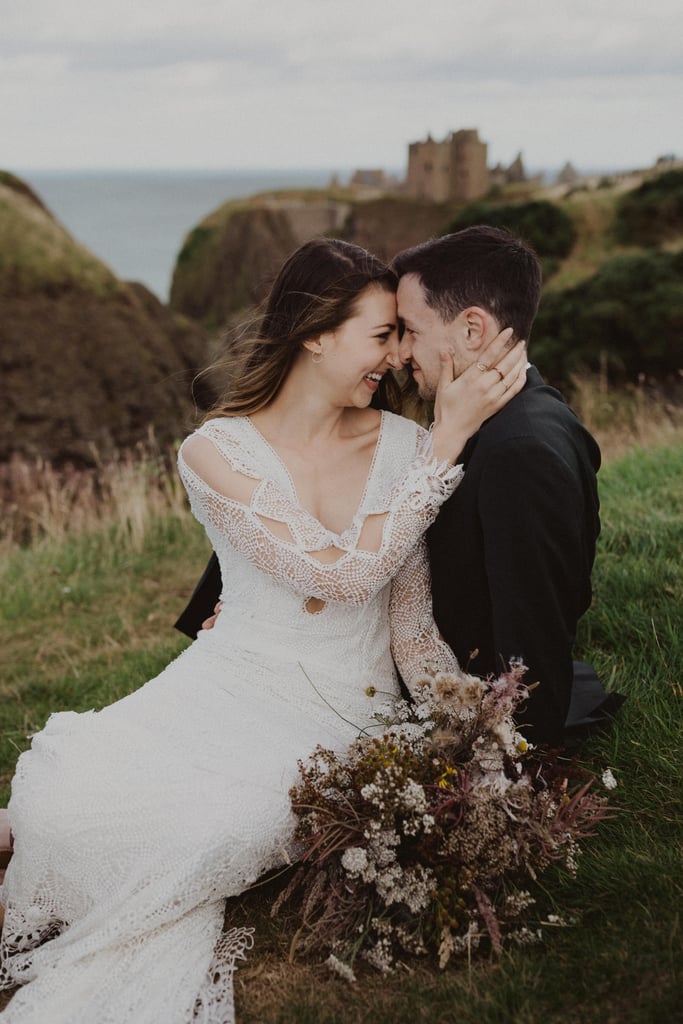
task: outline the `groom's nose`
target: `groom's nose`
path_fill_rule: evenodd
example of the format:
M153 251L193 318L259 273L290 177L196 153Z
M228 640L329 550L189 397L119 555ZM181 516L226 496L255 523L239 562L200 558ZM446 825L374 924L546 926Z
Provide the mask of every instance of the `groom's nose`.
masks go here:
M399 369L402 367L403 363L400 357L398 346L397 346L387 353L386 360L389 366L393 369Z
M404 365L410 361L412 354L412 348L411 337L405 330L399 342L398 350L399 358Z

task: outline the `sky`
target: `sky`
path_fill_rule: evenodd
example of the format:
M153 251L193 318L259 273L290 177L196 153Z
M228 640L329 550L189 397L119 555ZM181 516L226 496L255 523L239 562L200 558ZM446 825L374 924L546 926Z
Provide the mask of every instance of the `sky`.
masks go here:
M647 167L665 153L683 157L683 4L678 0L473 0L468 4L447 0L84 0L0 0L0 169L133 169L380 168L405 171L408 142L473 127L488 144L489 164L511 162L521 150L527 169L558 168L568 159L579 169L629 169Z

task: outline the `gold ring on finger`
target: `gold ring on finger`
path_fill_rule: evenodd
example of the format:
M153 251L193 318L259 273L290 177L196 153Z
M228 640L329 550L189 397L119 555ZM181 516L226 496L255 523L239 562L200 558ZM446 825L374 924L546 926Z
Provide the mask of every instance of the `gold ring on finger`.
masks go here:
M481 363L483 362L478 362L476 365L477 369L478 369L482 372L486 372L491 368L485 364Z

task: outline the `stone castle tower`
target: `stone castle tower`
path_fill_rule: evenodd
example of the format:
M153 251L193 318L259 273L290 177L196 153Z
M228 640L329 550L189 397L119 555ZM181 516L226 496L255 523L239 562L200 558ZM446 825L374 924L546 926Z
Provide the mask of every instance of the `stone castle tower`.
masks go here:
M449 134L445 140L438 142L428 136L426 141L410 143L409 148L408 171L406 181L406 192L411 196L435 201L458 200L468 201L481 197L489 190L490 184L487 163L487 144L479 140L477 129L463 129Z

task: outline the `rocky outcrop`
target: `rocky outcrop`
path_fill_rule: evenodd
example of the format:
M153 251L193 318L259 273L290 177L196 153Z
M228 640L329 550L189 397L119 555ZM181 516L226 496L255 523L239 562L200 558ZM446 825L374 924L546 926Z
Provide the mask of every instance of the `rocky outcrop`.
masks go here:
M379 199L353 204L346 222L343 237L369 250L382 259L388 262L400 251L443 233L444 227L463 204L453 203L438 203L401 197L386 197Z
M73 239L23 181L0 172L0 462L14 454L43 457L57 463L88 464L115 449L128 448L147 438L151 428L159 442L168 443L187 431L193 412L191 381L206 360L206 337L198 326L164 306L143 285L122 283L107 267Z
M210 330L219 329L263 300L281 263L300 243L320 235L340 237L369 249L387 261L401 249L438 234L457 206L391 197L362 201L332 190L300 196L294 194L256 196L246 201L229 202L212 213L189 233L178 257L173 277L170 302L173 308L200 321Z
M300 199L295 197L258 196L247 200L228 202L211 214L189 233L178 256L171 288L170 305L176 310L199 320L209 329L221 328L234 314L256 305L264 298L281 264L298 245L312 237L340 232L348 211L348 204L325 198Z

